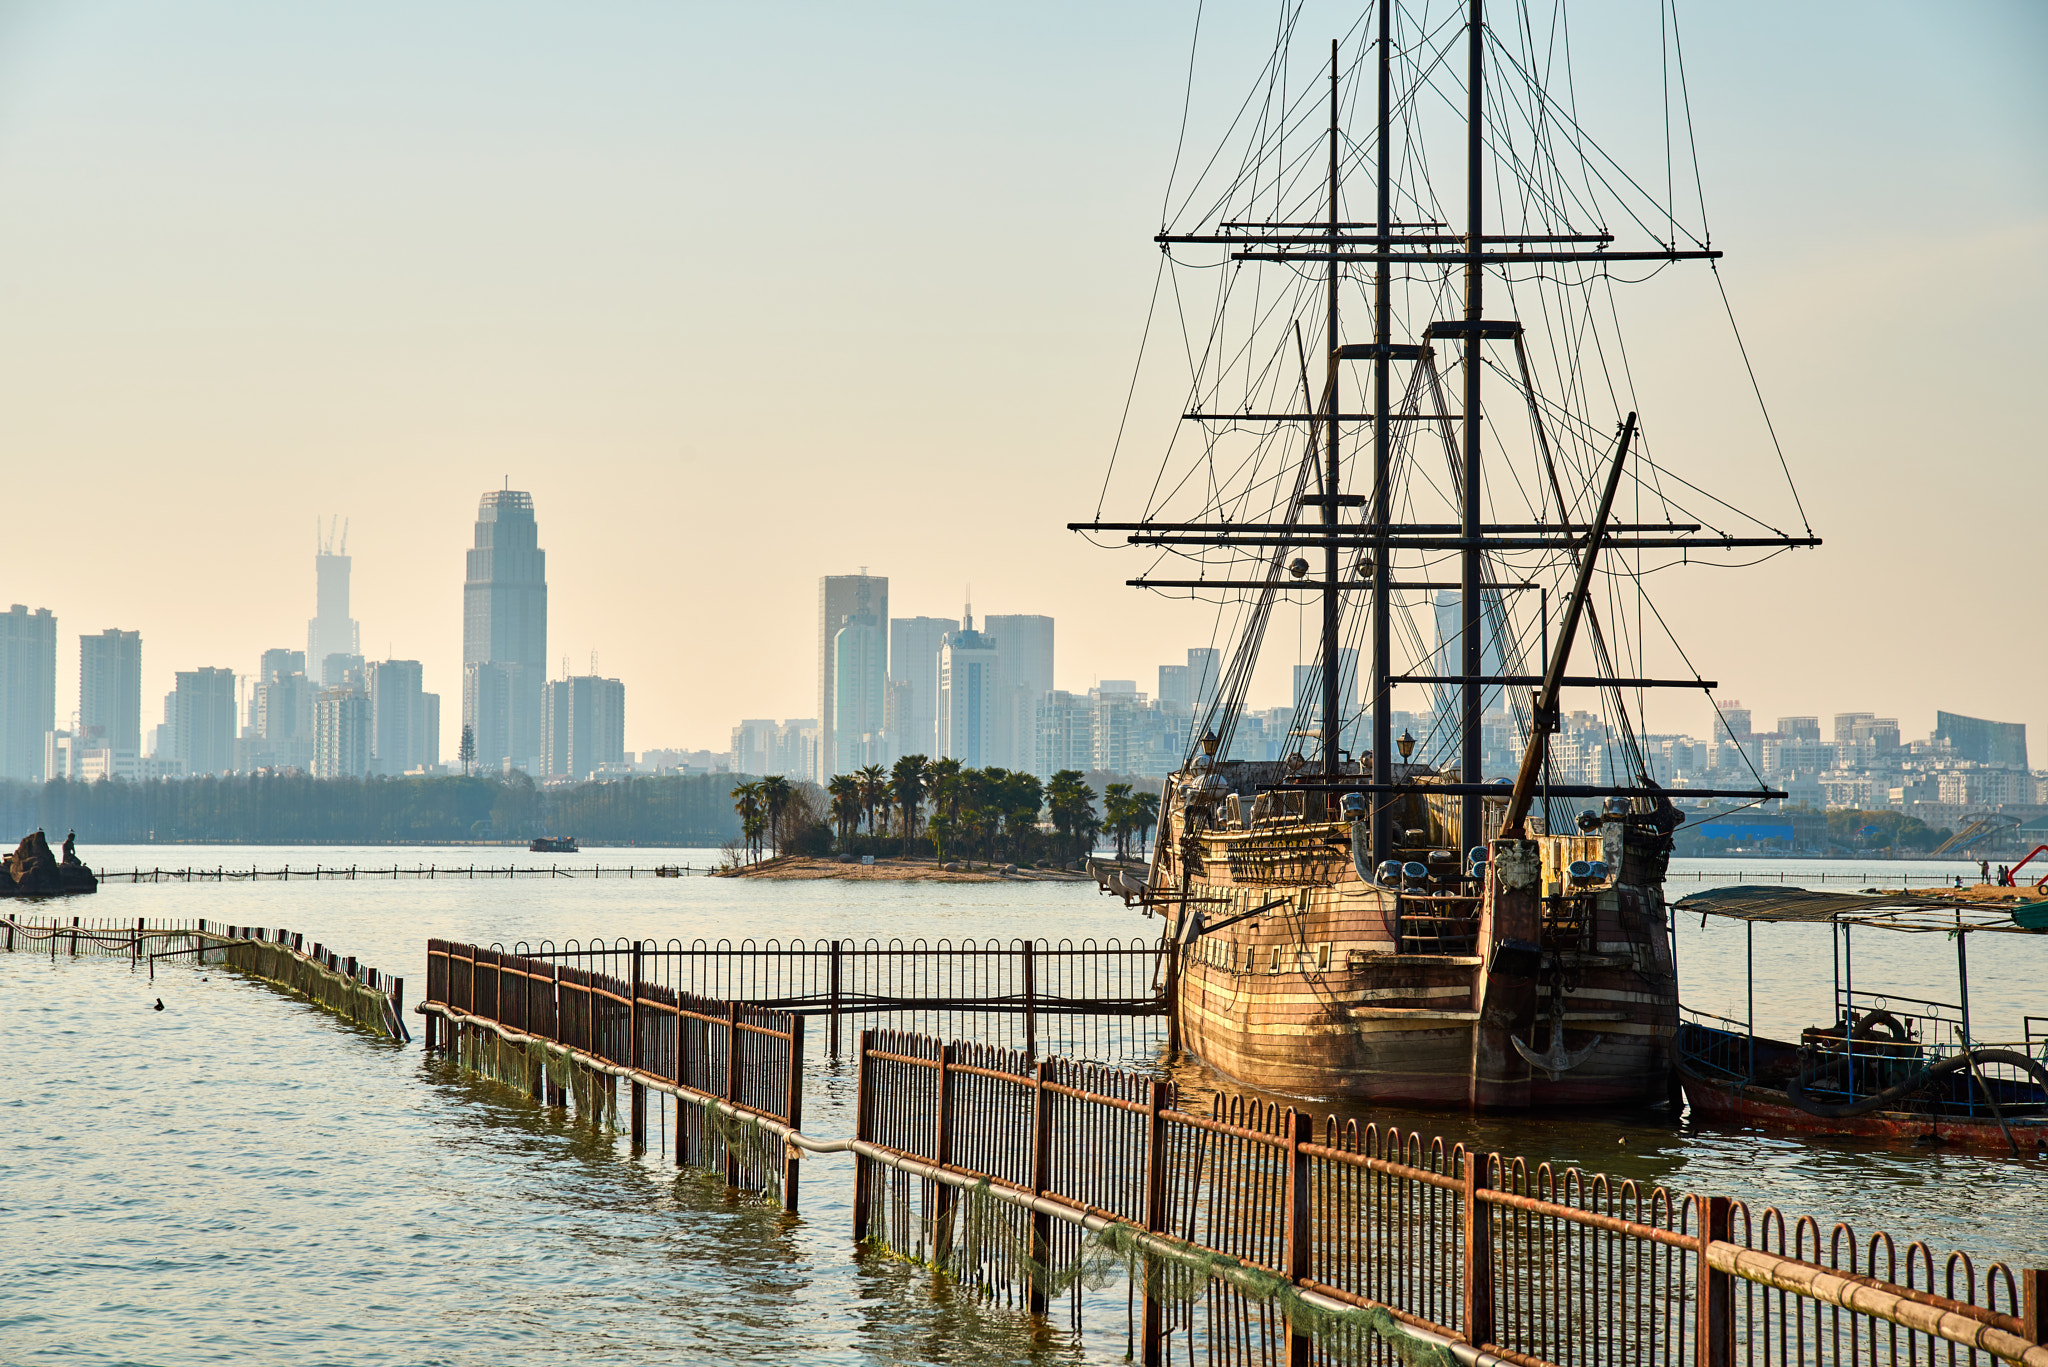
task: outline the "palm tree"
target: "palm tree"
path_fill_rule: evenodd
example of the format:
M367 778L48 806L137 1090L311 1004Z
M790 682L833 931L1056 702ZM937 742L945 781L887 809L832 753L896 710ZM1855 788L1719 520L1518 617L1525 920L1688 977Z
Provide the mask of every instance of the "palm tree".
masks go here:
M731 791L735 812L741 819L743 834L750 854L758 857L760 836L764 825L764 814L762 784L758 782L745 782L736 785Z
M929 762L923 754L904 756L896 761L890 773L891 788L898 811L898 833L907 840L916 834L918 811L924 796Z
M1080 771L1064 770L1054 774L1043 791L1050 817L1069 850L1086 847L1100 826L1094 807L1095 795Z
M871 764L860 769L855 776L860 806L866 814L870 836L878 836L877 814L886 820L889 803L889 776L881 766Z
M1132 797L1133 815L1140 839L1140 858L1145 858L1145 844L1152 829L1156 826L1160 802L1160 794L1142 791Z
M785 836L784 820L795 793L783 775L773 775L760 780L761 794L770 842L775 846L778 856Z
M852 827L857 824L862 803L858 780L853 775L841 774L830 779L827 788L831 801L831 814L838 828L838 833L842 842L846 840Z
M1121 862L1128 857L1129 840L1136 823L1135 805L1132 799L1132 785L1125 783L1108 784L1104 790L1104 826L1115 839L1115 858Z

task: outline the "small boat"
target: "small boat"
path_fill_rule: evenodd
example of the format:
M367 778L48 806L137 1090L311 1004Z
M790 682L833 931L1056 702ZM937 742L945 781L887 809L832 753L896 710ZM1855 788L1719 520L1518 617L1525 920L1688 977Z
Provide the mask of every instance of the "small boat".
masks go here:
M1674 1044L1674 1066L1696 1115L1788 1131L1910 1139L2029 1154L2048 1148L2048 1016L2024 1015L2019 1040L1987 1040L1974 1031L1969 1010L1967 942L1971 934L2048 934L2048 886L1981 884L1931 892L1825 892L1753 885L1711 889L1680 900L1675 910L1745 921L1749 950L1749 1020L1739 1021L1686 1008ZM1757 1035L1754 1028L1754 926L1781 922L1828 923L1835 933L1833 1004L1825 1024L1805 1028L1796 1043ZM1856 987L1851 933L1858 928L1954 937L1957 956L1957 1002L1937 1002Z
M49 897L97 893L99 881L92 870L78 859L75 853L75 833L68 835L63 843L61 857L51 850L44 833L40 829L23 838L15 851L0 861L0 897Z
M553 837L541 836L533 838L529 846L530 853L576 853L580 849L574 836Z

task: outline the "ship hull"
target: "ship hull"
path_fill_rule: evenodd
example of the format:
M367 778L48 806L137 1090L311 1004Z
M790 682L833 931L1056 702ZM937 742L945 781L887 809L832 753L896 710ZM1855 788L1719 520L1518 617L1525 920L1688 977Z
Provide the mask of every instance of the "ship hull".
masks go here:
M1492 897L1386 888L1363 878L1349 824L1306 821L1276 829L1247 823L1184 832L1170 816L1148 886L1154 902L1167 912L1175 951L1172 993L1181 1044L1214 1070L1240 1083L1297 1096L1434 1107L1502 1109L1635 1107L1666 1102L1671 1096L1670 1043L1677 1026L1676 983L1662 907L1663 853L1633 834L1535 838L1542 882L1528 899L1540 943L1528 942L1519 993L1501 994L1503 965ZM1567 867L1608 853L1618 875L1591 889L1567 886ZM1404 817L1427 833L1427 811Z
M2048 1121L2038 1116L2010 1118L2003 1127L1995 1119L1954 1117L1905 1111L1878 1111L1858 1116L1830 1118L1816 1116L1797 1108L1783 1091L1767 1087L1732 1083L1710 1078L1680 1063L1679 1074L1687 1101L1698 1115L1715 1123L1747 1126L1794 1133L1856 1136L1968 1147L2029 1154L2048 1148Z

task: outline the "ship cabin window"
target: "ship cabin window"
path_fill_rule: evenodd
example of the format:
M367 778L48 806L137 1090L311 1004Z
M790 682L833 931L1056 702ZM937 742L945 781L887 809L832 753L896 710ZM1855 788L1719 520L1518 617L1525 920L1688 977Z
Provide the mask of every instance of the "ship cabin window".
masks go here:
M1319 970L1327 971L1331 966L1333 946L1331 942L1323 942L1316 946L1316 963Z
M1282 970L1283 947L1276 945L1271 948L1270 963L1268 971L1271 974L1279 974Z

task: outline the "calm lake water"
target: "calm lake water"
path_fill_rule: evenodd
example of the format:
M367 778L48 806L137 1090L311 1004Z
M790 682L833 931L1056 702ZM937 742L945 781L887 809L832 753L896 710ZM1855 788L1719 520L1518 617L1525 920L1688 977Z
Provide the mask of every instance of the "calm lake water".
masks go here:
M0 954L0 1019L11 1053L0 1092L10 1142L0 1184L0 1362L607 1363L677 1362L958 1363L1122 1361L1121 1291L1114 1293L1116 1332L1075 1337L951 1294L919 1270L850 1247L850 1163L807 1163L801 1217L793 1219L523 1101L219 969L158 968L156 981L116 960ZM666 938L1142 938L1159 926L1083 885L786 884L606 878L115 885L66 913L210 919L297 929L423 987L427 936L479 942L630 936ZM2034 1266L2048 1260L2048 1165L1943 1151L1698 1128L1654 1114L1583 1120L1381 1115L1452 1139L1750 1201ZM146 848L85 851L96 867L450 864L708 864L709 851L602 851L559 857L470 850ZM1757 1029L1781 1034L1825 1018L1833 968L1829 936L1808 926L1757 929ZM2021 1014L2047 1012L2048 940L1984 935L1971 943L1970 996L1980 1036L2013 1036ZM1955 947L1945 937L1868 935L1856 939L1856 984L1953 1002ZM1743 927L1681 920L1679 951L1687 1005L1743 1016ZM1974 866L1680 860L1708 882L1674 881L1672 895L1784 869L1792 883L1827 873L1895 882L1902 871L1974 871ZM838 1135L851 1129L849 1072L814 1057L805 1129ZM1195 1063L1174 1068L1185 1092L1218 1087Z

